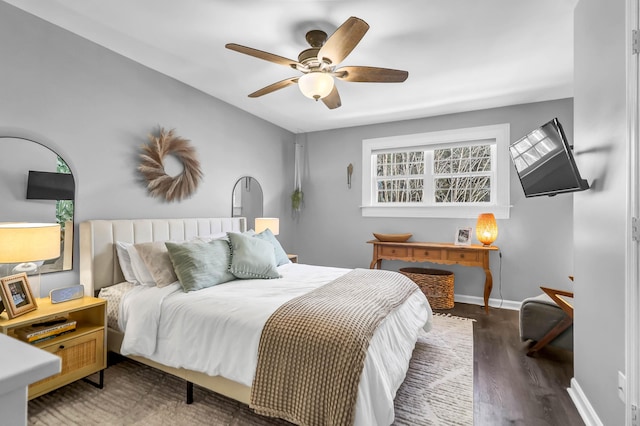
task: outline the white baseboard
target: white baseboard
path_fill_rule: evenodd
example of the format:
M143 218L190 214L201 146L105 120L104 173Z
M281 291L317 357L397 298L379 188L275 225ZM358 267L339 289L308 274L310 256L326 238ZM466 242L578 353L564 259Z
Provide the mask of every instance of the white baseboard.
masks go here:
M602 422L597 415L593 407L582 390L576 379L572 377L570 384L572 385L567 390L579 413L586 426L603 426Z
M520 310L522 302L506 300L495 299L489 298L489 306L499 308L514 310ZM454 294L454 301L456 302L473 304L477 305L484 306L484 300L482 297Z

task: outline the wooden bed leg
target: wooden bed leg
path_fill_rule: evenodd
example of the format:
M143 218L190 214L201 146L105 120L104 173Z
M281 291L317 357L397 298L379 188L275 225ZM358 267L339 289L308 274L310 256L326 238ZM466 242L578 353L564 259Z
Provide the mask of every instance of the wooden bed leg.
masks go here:
M187 384L186 391L186 404L192 404L193 402L193 383L189 381L187 381L186 384Z

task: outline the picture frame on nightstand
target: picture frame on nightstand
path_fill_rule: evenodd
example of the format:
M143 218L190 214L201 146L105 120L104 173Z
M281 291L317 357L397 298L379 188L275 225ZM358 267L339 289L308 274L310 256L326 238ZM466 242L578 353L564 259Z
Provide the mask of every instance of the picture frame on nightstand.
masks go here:
M37 309L37 304L28 281L26 273L20 273L0 278L0 296L5 309L6 309L9 319L11 319L31 311Z

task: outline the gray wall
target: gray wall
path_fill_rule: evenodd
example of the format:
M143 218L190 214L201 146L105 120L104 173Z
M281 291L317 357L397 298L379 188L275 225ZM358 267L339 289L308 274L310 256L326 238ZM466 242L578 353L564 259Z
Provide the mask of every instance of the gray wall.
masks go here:
M571 99L560 100L398 122L312 133L299 141L305 144L306 170L303 185L305 207L299 219L293 246L301 262L349 267L369 267L373 248L365 241L373 239L372 232L393 233L414 233L413 240L453 242L456 227L468 226L475 227L475 219L440 219L362 218L360 211L362 183L361 178L361 147L363 139L504 123L510 123L511 141L516 140L554 117L558 117L571 141L573 137L573 107ZM493 298L499 299L501 289L503 299L517 301L542 293L538 286L545 284L557 288L570 288L567 276L573 274L573 260L572 195L525 199L514 168L511 165L511 219L498 220L499 236L495 243L502 250L502 273L498 252L491 253L491 267L494 278ZM479 297L483 295L484 274L481 268L441 267L455 271L455 294ZM346 167L353 162L354 170L351 190L346 187ZM384 261L383 268L392 269L413 265Z
M624 404L617 398L617 371L625 371L625 249L628 236L625 230L626 214L627 161L626 148L626 57L625 39L630 36L625 29L625 0L580 0L575 11L575 140L579 166L587 176L594 178L593 189L575 196L574 201L575 292L574 363L575 378L604 425L622 425L624 421Z
M114 218L231 216L232 189L237 179L246 174L258 179L264 192L264 215L282 217L280 240L287 249L291 236L287 197L293 181L293 134L74 35L0 2L0 100L0 132L23 132L43 141L67 161L75 176L77 188L76 223L87 219ZM199 156L204 177L194 196L180 203L167 203L148 196L137 172L139 148L159 125L175 129L178 135L191 140ZM79 283L77 249L74 271L42 275L42 294L53 288ZM12 160L11 156L2 156L0 167Z

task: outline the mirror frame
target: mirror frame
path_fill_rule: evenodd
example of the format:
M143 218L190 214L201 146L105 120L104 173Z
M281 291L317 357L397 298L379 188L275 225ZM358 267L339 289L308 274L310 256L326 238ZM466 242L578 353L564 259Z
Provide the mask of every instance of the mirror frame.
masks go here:
M256 217L262 217L264 213L264 194L262 187L257 179L251 176L246 175L239 178L235 183L232 190L231 209L231 217L245 217L247 220L247 229L254 229ZM241 211L238 213L236 213L238 199L237 201L236 190L242 184L247 185L250 187L256 184L260 191L260 214L255 216L248 216ZM242 209L242 205L240 205L240 209ZM250 188L249 190L246 192L250 192Z
M55 150L39 140L43 138L28 136L23 132L0 128L0 140L9 139L16 139L34 143L49 151L64 162L69 169L74 185L74 196L72 200L73 206L73 212L71 220L71 233L61 229L61 233L65 234L60 236L63 243L63 251L69 253L69 263L63 258L63 264L60 269L52 270L41 270L42 274L48 273L63 272L73 270L73 263L75 259L74 253L75 235L76 193L76 182L74 173L70 164L66 159Z

